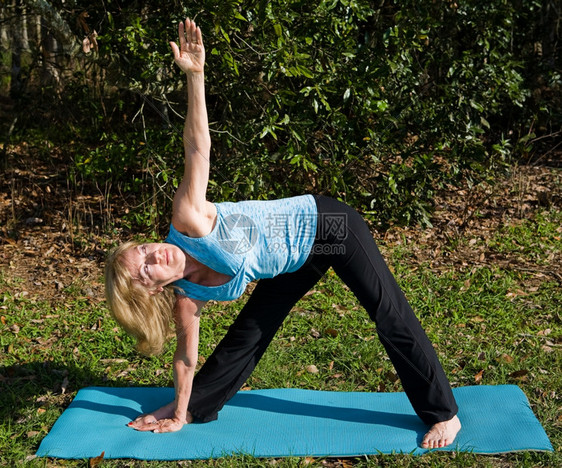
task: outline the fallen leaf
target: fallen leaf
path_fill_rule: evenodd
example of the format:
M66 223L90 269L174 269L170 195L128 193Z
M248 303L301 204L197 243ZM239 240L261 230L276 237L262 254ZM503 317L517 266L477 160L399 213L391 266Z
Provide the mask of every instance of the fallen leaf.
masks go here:
M505 297L508 298L512 299L512 300L518 297L525 296L529 295L525 292L519 289L518 290L513 292L513 291L508 292Z
M475 378L475 383L480 383L482 379L484 370L481 370L475 375L474 380Z
M102 452L99 456L91 458L89 461L89 466L90 468L98 466L102 461L104 459L105 451L102 451Z
M391 371L388 371L385 375L385 377L393 383L394 383L399 380L399 378L397 374Z
M39 434L39 431L28 431L26 434L28 438L30 438L34 437Z
M518 379L524 380L526 377L528 373L528 370L524 369L516 371L515 371L509 374L509 377L513 378Z
M313 365L309 365L305 367L306 371L310 373L315 374L319 373L317 366Z
M92 326L90 329L90 330L95 331L101 329L101 319L98 319Z
M339 314L340 318L341 316L342 318L347 311L347 309L340 305L335 303L333 303L332 306Z
M500 357L501 360L507 363L512 363L514 359L510 356L504 353Z
M336 337L338 336L338 331L332 328L327 328L326 330L325 328L325 333L335 338Z
M112 363L124 363L128 361L126 359L118 358L111 358L109 359L100 359L100 363L101 362L105 364Z

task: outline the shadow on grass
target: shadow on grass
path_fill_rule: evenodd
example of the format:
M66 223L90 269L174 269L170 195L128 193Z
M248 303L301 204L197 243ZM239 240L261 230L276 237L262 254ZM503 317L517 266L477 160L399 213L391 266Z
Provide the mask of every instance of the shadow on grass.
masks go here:
M130 382L123 380L110 380L102 373L94 372L86 368L54 361L42 362L40 360L8 366L0 366L0 419L5 423L14 423L27 416L30 409L53 405L60 406L63 411L70 402L74 394L74 390L93 385L111 387L119 387L130 386Z

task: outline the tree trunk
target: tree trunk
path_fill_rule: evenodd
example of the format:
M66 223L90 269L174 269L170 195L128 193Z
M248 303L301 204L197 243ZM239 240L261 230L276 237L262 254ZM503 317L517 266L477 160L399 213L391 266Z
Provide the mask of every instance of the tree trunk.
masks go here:
M68 25L55 8L48 2L44 0L23 0L23 2L29 9L29 11L33 11L41 15L43 25L47 27L53 36L60 45L65 53L73 57L80 49L80 44Z
M43 63L41 79L41 86L44 88L53 86L57 91L60 85L60 75L57 64L58 43L49 29L47 22L42 17L42 49Z
M16 99L21 95L23 88L23 82L21 74L21 56L23 48L23 38L22 31L20 27L20 21L11 21L10 27L11 31L11 69L10 92L10 97ZM15 18L21 18L22 10L22 4L21 0L15 0L12 4L13 14Z

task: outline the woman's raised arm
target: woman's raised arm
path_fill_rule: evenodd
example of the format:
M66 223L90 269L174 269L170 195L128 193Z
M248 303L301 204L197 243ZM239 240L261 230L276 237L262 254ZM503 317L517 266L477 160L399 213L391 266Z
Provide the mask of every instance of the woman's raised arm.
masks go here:
M185 158L184 176L174 198L172 222L177 227L196 237L205 234L209 231L208 221L214 213L212 205L206 201L206 193L209 177L211 141L209 131L205 97L204 76L205 52L200 28L191 19L187 19L178 26L179 40L179 45L174 42L170 42L175 62L181 70L186 72L188 97L188 106L183 135Z

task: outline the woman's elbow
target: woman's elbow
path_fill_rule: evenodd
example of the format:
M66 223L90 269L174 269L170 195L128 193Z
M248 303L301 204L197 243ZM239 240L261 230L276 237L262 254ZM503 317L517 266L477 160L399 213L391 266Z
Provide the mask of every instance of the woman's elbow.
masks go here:
M180 369L186 371L195 371L197 363L196 361L184 355L181 355L177 353L174 357L174 366L178 369Z

